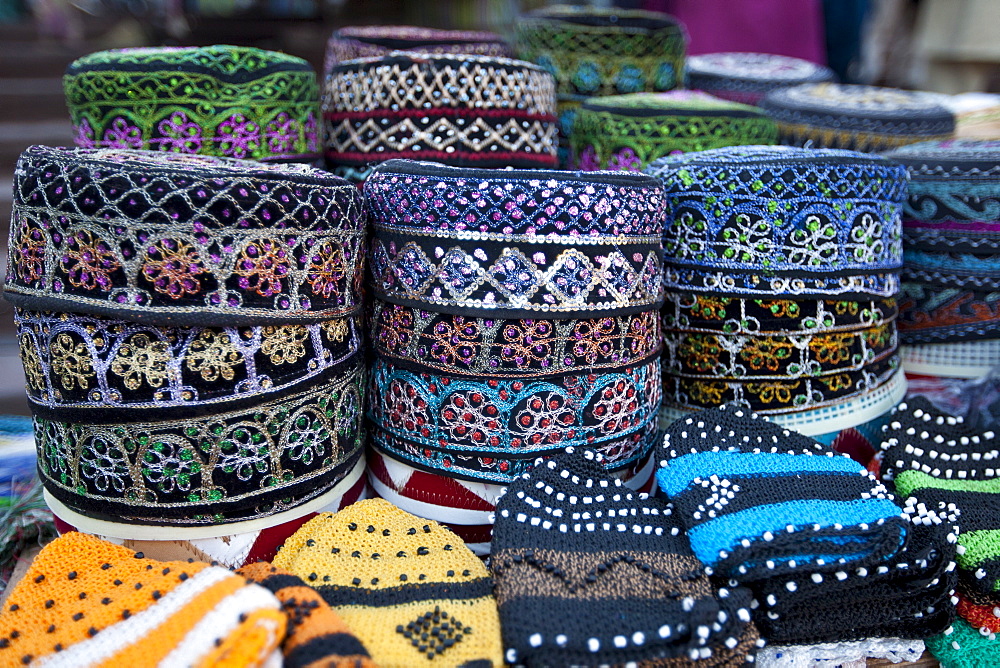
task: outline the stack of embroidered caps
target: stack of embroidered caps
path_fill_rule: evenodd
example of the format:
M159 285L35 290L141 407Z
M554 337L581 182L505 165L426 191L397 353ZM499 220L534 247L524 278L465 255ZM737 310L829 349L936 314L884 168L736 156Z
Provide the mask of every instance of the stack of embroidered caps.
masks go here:
M741 145L769 145L777 143L777 129L773 121L758 108L727 101L696 91L673 91L665 93L643 93L595 98L583 102L574 122L570 143L575 166L586 171L605 169L640 171L653 161L670 154Z
M721 98L755 106L764 95L774 89L810 83L835 81L835 73L828 68L802 59L772 54L737 52L719 52L688 57L687 63L687 87L705 92Z
M591 450L568 450L518 476L497 505L491 564L494 573L507 663L518 665L660 665L741 666L753 661L760 642L751 618L751 595L744 587L713 587L683 532L683 527L664 501L632 492L606 474L601 456Z
M76 145L85 148L145 149L269 161L315 161L320 155L319 124L319 89L314 71L306 61L289 55L252 48L229 46L138 48L98 52L76 60L67 69L64 82L67 104L76 132Z
M909 145L886 155L906 167L910 175L908 198L904 207L904 259L900 322L903 364L906 371L937 376L974 377L984 375L1000 361L1000 178L1000 141L950 140Z
M543 168L557 165L557 125L554 81L547 72L528 62L492 56L395 52L384 56L355 59L333 65L324 85L323 100L326 163L331 172L362 182L376 164L394 158L432 160L452 165L487 168Z
M656 314L663 297L660 282L663 193L655 179L639 174L472 170L410 161L391 161L376 168L364 189L376 239L371 256L375 300L372 336L376 354L369 411L374 424L370 476L374 491L407 510L448 524L478 552L489 550L489 515L500 492L536 459L569 445L587 446L604 453L608 472L638 485L648 480L647 456L655 440L656 416L660 402L659 329Z
M498 34L482 31L443 30L412 26L349 26L334 31L327 43L324 67L324 77L328 75L335 65L346 60L387 55L394 51L403 51L438 54L472 54L508 58L514 55L512 49Z
M568 142L572 133L574 119L581 102L593 96L668 91L682 86L687 39L683 28L673 17L655 12L556 5L538 10L521 19L517 24L515 42L520 56L541 66L555 77L559 102L561 145L560 162L565 165L569 162Z
M755 621L768 644L808 646L823 643L859 643L843 650L873 657L910 648L919 657L922 639L944 630L954 616L950 598L954 585L955 528L943 516L912 504L904 510L864 466L812 439L783 428L731 404L697 413L674 422L665 434L657 480L689 538L694 552L718 578L750 587L756 595ZM809 655L812 649L780 647L781 653Z
M910 397L894 409L884 430L881 464L882 478L893 482L900 497L908 498L906 503L950 518L958 527L958 557L957 611L960 618L940 636L928 641L928 645L944 664L958 653L969 652L969 666L994 664L1000 648L994 635L1000 628L1000 503L1000 455L994 430L973 428L961 417L948 414L935 407L926 397ZM976 650L983 653L976 661Z
M940 103L940 97L933 94L878 87L824 82L783 88L768 92L759 104L778 124L782 144L820 148L838 148L869 152L885 151L911 143L952 138L955 128L954 114Z
M239 533L244 544L226 550L230 564L263 555L257 542L270 528L296 521L320 508L337 507L348 490L356 499L363 470L362 433L364 379L358 314L365 218L359 193L353 185L314 168L145 151L32 147L23 154L17 166L5 296L14 306L46 500L58 518L79 529L119 540L192 541L195 550L199 541ZM269 536L273 549L296 525L279 537Z
M902 396L906 383L897 371L896 299L901 261L900 212L906 185L905 169L879 157L848 151L749 146L713 150L660 159L646 171L662 179L668 200L665 226L664 387L665 423L684 411L736 401L803 432L831 441L844 429L857 428L888 411Z

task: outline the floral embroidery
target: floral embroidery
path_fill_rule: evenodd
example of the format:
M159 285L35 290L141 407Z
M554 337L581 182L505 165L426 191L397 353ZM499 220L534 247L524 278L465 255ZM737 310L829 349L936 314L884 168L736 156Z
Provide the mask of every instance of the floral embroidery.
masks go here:
M305 344L309 336L309 332L306 327L297 325L265 326L262 331L263 343L260 350L268 356L273 364L277 365L294 363L298 359L306 354Z
M809 343L810 350L814 352L817 360L822 364L836 365L846 362L851 359L851 351L855 338L853 334L846 333L842 334L829 334L812 338ZM870 344L870 339L866 338Z
M609 158L608 165L609 169L625 171L641 171L644 165L642 161L632 148L627 147L618 151Z
M34 283L44 276L45 249L48 243L44 232L39 228L32 226L24 226L18 241L18 251L13 258L20 279L27 283Z
M340 343L346 340L350 332L350 328L347 319L335 319L321 322L320 325L328 340L332 343Z
M187 114L182 111L176 111L157 125L158 129L163 138L159 142L159 147L164 150L186 153L199 153L203 145L202 129L198 124L189 120Z
M269 150L276 155L282 155L292 153L299 136L298 122L290 117L288 113L282 112L267 125L266 136Z
M167 379L167 365L170 360L170 354L166 342L152 339L148 333L138 333L120 347L111 365L112 372L121 377L126 389L137 390L144 381L151 387L161 387Z
M172 443L166 440L158 440L148 448L142 458L142 473L146 480L163 493L171 493L175 491L188 492L192 487L192 483L201 471L202 465L194 448L186 444Z
M603 318L596 321L592 320L583 320L575 325L572 336L576 339L572 349L575 355L589 364L594 364L600 359L606 359L611 355L613 348L611 338L617 328L613 318Z
M760 401L766 405L772 404L787 405L791 404L792 400L793 392L801 386L801 381L787 382L774 381L766 383L747 383L746 388L747 392L757 395Z
M113 148L130 149L141 149L143 142L141 129L137 126L129 124L125 118L119 117L113 121L111 126L105 133L103 138L105 145Z
M66 237L66 249L60 261L60 267L67 275L69 282L74 286L91 290L109 291L112 287L111 274L121 267L109 244L99 237L95 238L88 230L77 230Z
M201 378L207 381L215 381L220 379L233 380L235 376L235 367L244 364L243 353L234 345L228 333L205 329L192 343L187 351L186 366L192 371L200 374Z
M318 246L310 256L307 277L308 282L312 289L313 293L328 298L340 289L341 284L345 277L344 266L344 255L342 246L327 243L323 243Z
M123 493L130 485L130 469L127 454L122 445L101 435L97 435L89 440L86 447L82 450L80 458L80 472L83 477L92 481L95 488L100 492Z
M278 239L263 239L247 244L236 263L235 273L240 276L239 283L241 288L255 291L259 295L267 297L279 294L283 289L282 279L289 273L290 265L287 252Z
M72 390L77 385L82 389L87 389L95 375L86 346L83 342L77 342L68 332L57 335L50 345L51 366L62 387L67 390Z
M208 273L202 264L197 251L192 247L184 242L171 239L163 239L147 248L147 255L141 271L143 277L153 283L154 289L174 299L190 294L196 294L201 291L201 282L194 277Z
M43 390L46 386L44 373L39 355L28 334L22 334L19 338L19 353L24 370L26 380L29 388L36 391Z
M686 365L692 369L701 372L710 372L716 369L720 364L719 356L722 351L718 338L712 335L695 335L688 336L678 351L678 356L684 360Z
M754 370L765 369L776 373L781 366L783 361L792 356L792 346L788 340L771 337L753 337L748 340L740 353L740 357L748 362Z
M84 148L92 148L96 147L97 143L95 139L95 133L88 119L84 117L80 123L74 127L74 143L78 146Z
M235 114L218 126L217 132L220 142L219 146L223 155L242 159L255 152L260 148L260 130L257 123L248 119L242 114Z
M695 404L712 406L721 403L723 393L726 389L725 384L718 382L697 380L691 383L689 389L691 399Z

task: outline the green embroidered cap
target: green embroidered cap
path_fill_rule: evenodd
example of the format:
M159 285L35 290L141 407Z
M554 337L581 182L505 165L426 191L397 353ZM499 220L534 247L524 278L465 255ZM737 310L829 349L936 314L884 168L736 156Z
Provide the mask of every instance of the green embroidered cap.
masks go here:
M743 145L772 145L777 143L778 133L776 124L759 109L739 103L726 101L698 91L672 91L664 93L640 93L590 99L582 104L573 125L570 141L576 167L586 171L605 169L639 171L651 162L669 154Z
M315 73L305 60L281 53L246 47L220 45L205 47L183 47L133 48L92 53L69 64L64 79L64 89L78 146L160 150L258 160L298 161L309 162L319 157L319 90Z

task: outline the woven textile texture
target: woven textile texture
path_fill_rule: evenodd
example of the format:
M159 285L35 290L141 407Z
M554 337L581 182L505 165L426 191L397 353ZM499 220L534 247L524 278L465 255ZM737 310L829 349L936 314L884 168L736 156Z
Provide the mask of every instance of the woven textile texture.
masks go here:
M111 149L57 149L38 146L27 149L17 164L5 297L22 308L101 314L162 325L220 326L274 322L320 321L352 314L360 308L364 255L360 252L365 223L360 194L354 186L325 172L301 165L270 165L212 157Z
M437 524L402 511L382 499L364 500L336 514L321 514L303 526L284 544L273 565L289 570L314 587L368 649L375 664L402 668L415 665L502 665L500 627L490 572L456 535Z
M979 290L955 287L940 287L912 281L906 281L901 284L898 325L902 343L933 343L993 339L1000 337L1000 292L993 290Z
M888 88L824 82L804 84L770 91L760 102L760 106L778 123L781 144L822 148L836 148L870 152L886 151L904 145L925 141L951 139L955 129L955 118L952 112L942 105L939 98L931 94Z
M144 558L143 554L73 531L44 547L5 602L0 618L0 660L6 665L29 665L76 666L101 664L127 666L147 665L261 667L270 665L284 635L287 621L278 601L270 592L225 569L204 563L162 562Z
M978 668L995 665L1000 661L1000 645L994 632L983 634L963 620L958 618L949 628L939 635L926 639L925 643L929 651L939 661L942 668Z
M669 665L739 666L751 659L758 646L758 633L750 621L750 594L745 588L715 589L704 574L702 564L693 555L681 527L664 501L633 493L616 480L608 478L597 453L571 449L542 463L513 482L497 505L491 564L495 579L507 662L520 665L621 665L630 662Z
M802 59L772 54L739 52L720 52L691 56L687 59L687 88L699 90L721 98L755 106L767 92L778 88L808 83L832 81L836 78L834 72L828 68Z
M96 52L72 62L65 72L64 89L75 132L76 145L83 148L143 149L230 157L243 159L310 162L319 157L319 90L315 73L305 60L277 52L237 46L212 46L204 47L181 47L135 48Z
M327 42L324 66L324 80L337 63L357 58L380 57L395 51L410 51L437 54L471 54L496 57L514 57L512 49L499 35L484 31L448 30L396 25L392 26L349 26L335 30Z
M640 171L653 161L666 155L740 145L769 145L777 143L777 126L759 109L713 97L697 91L672 91L665 93L641 93L595 98L583 102L573 122L570 144L576 168L588 171L606 169L613 170Z
M324 86L322 103L325 132L325 152L327 167L336 174L362 182L379 162L398 158L435 161L460 166L487 168L544 168L557 166L556 98L552 77L536 65L523 61L475 55L443 55L395 52L385 56L347 61L333 66Z
M695 555L715 573L745 583L799 573L833 573L846 567L867 568L894 557L905 545L909 523L885 488L861 465L807 437L775 425L742 408L728 405L694 414L676 421L666 429L657 479L689 537Z

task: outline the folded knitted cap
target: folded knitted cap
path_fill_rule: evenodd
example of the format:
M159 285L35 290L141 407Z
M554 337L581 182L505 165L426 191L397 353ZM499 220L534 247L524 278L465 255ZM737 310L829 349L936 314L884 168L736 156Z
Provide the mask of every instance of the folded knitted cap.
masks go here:
M904 510L912 524L906 544L893 558L865 567L844 566L833 573L800 572L756 582L751 587L761 606L754 617L763 634L771 643L834 643L866 639L872 637L921 639L942 631L954 620L954 607L951 598L957 584L956 553L957 529L949 516L941 516L915 503L911 498Z
M83 665L248 666L268 666L285 632L285 617L275 596L225 569L199 562L160 562L85 534L71 531L43 548L0 610L0 664L9 665L79 666Z
M618 665L633 662L735 666L751 661L759 643L756 629L750 622L750 592L740 587L715 590L706 576L666 503L632 492L606 473L598 453L567 448L565 452L542 462L515 480L498 502L493 535L491 566L495 576L507 662L526 665Z
M241 568L237 572L250 581L256 583L272 592L280 602L288 620L288 631L282 643L283 662L284 668L302 668L324 666L350 666L354 668L374 668L375 664L362 644L351 632L343 621L322 599L318 592L309 586L296 575L265 562L258 562Z
M960 569L968 576L962 580L965 586L985 594L1000 596L1000 479L982 480L947 480L933 477L920 471L904 471L896 477L895 483L898 494L903 497L911 496L931 510L956 514L959 529L957 561Z
M1000 450L997 446L996 433L990 429L978 429L968 424L962 416L951 415L939 409L926 397L918 395L909 398L891 410L887 422L882 428L881 459L881 478L891 481L904 471L920 471L937 478L952 479L988 479L1000 476Z
M848 566L862 568L892 557L904 546L908 524L889 492L860 464L800 434L789 431L739 407L726 405L681 418L667 428L662 447L657 483L670 500L698 558L716 574L745 582L779 576L789 572L834 572Z
M319 514L286 541L272 564L295 574L314 587L368 649L374 662L381 666L445 665L502 665L500 630L491 576L483 564L454 533L431 521L406 513L383 499L370 499L355 504L335 514Z
M1000 606L990 603L978 603L972 598L959 591L957 597L956 611L960 617L982 633L995 633L1000 631Z

